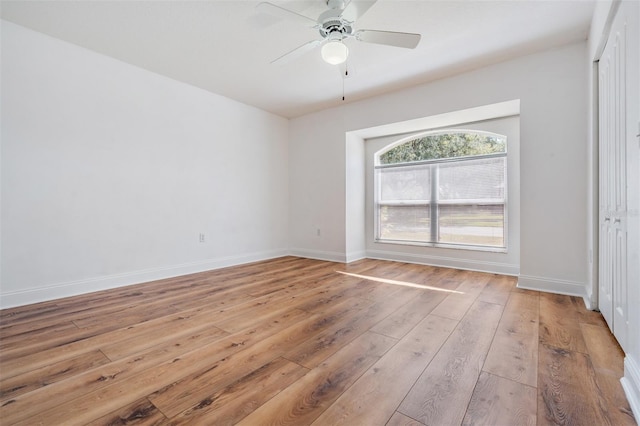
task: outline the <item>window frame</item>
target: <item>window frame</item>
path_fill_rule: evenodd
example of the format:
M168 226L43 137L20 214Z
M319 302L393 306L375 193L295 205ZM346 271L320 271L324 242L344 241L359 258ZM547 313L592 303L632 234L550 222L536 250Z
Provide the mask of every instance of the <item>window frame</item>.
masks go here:
M452 128L417 133L393 142L374 153L373 174L374 204L373 208L374 230L374 242L378 243L445 248L503 253L508 252L509 243L508 220L508 137L498 133L480 130ZM504 186L504 196L501 202L484 202L480 200L461 200L465 201L481 201L477 203L467 203L438 199L438 167L430 167L430 177L431 189L430 200L416 200L381 202L381 187L379 183L380 175L378 171L382 169L397 168L426 165L437 165L449 163L457 163L492 158L504 158L503 180ZM381 229L380 207L384 205L423 206L429 209L430 238L438 234L439 224L439 206L457 205L464 204L484 206L503 205L503 246L496 246L477 244L433 241L385 239L380 237ZM505 142L503 152L485 154L422 160L401 163L381 164L380 159L382 155L398 146L427 136L447 134L452 133L466 133L503 138Z

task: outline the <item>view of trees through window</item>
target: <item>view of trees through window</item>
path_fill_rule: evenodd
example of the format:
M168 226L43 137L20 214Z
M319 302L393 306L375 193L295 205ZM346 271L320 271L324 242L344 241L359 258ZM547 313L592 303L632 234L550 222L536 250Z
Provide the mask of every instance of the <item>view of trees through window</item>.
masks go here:
M506 198L506 137L490 133L459 130L427 134L387 148L376 155L375 187L376 191L376 240L381 241L494 247L505 248Z
M404 163L425 160L443 159L467 156L473 156L506 152L506 138L498 135L481 133L459 132L448 132L428 135L408 141L394 147L379 155L379 164L389 164Z

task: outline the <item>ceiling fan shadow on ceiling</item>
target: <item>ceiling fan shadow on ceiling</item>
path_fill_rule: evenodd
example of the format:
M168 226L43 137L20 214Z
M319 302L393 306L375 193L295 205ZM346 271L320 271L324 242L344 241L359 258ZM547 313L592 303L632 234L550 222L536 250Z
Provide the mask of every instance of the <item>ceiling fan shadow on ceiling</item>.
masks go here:
M321 38L310 41L275 59L270 63L285 63L296 59L305 53L321 45L321 54L324 61L334 66L345 62L349 53L348 47L344 44L344 40L351 38L364 42L413 49L417 46L421 38L421 34L364 29L354 30L355 23L376 1L361 2L353 0L347 2L343 0L325 0L328 8L316 20L268 2L261 2L256 6L256 10L313 28L318 29Z

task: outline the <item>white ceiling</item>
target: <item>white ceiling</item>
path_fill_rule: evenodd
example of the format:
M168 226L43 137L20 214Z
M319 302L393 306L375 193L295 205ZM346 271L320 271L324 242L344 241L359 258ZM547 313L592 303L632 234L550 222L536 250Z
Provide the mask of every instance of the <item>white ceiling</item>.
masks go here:
M316 30L254 10L259 1L238 0L175 1L56 1L2 0L1 15L4 19L157 73L286 117L293 117L341 104L343 90L341 74L337 68L322 61L319 50L311 51L291 63L271 65L272 60L306 42L320 37ZM379 0L356 23L355 28L421 33L423 38L415 51L348 40L350 77L344 80L345 103L425 82L518 56L586 39L596 0L520 0L498 1L475 0L447 1L423 0ZM278 5L315 19L326 7L325 0L272 0Z

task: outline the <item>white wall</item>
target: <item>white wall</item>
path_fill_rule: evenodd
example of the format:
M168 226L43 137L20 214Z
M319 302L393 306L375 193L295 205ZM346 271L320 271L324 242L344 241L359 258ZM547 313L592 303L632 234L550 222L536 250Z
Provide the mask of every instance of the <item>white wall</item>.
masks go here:
M169 79L6 22L2 20L2 151L1 160L2 218L1 307L7 307L164 277L177 275L286 254L288 226L288 120ZM205 233L205 243L199 243L199 233Z
M345 133L363 129L516 99L520 100L520 147L521 207L520 286L586 296L588 264L585 231L587 227L587 100L586 43L578 43L558 49L524 57L431 83L308 115L291 120L289 156L290 166L290 239L293 253L335 260L351 259L350 247L364 247L346 240L345 222L354 227L354 218L346 218L346 196L352 190L345 186L354 179L345 175L346 153L353 151L345 148ZM317 236L315 226L321 227L321 235ZM424 248L425 257L429 255L431 248ZM359 230L348 236L364 234Z

